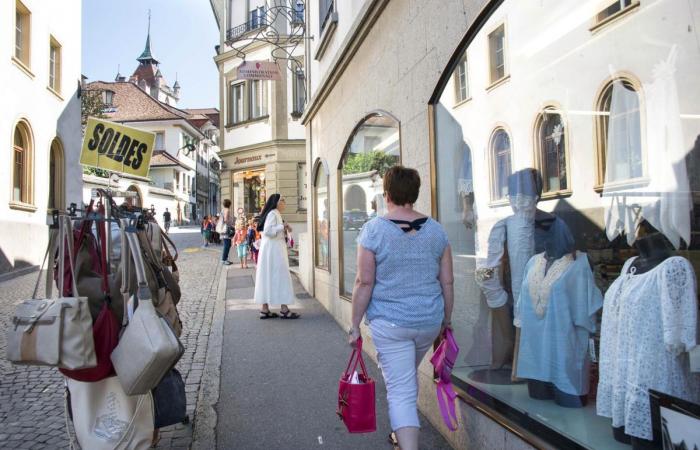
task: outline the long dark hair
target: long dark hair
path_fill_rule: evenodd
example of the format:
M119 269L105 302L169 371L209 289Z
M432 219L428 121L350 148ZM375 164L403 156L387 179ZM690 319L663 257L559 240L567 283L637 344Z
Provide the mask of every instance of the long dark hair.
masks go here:
M267 200L261 213L260 214L258 224L258 231L263 231L266 219L269 213L273 210L277 209L278 204L281 197L280 193L276 193L271 195Z

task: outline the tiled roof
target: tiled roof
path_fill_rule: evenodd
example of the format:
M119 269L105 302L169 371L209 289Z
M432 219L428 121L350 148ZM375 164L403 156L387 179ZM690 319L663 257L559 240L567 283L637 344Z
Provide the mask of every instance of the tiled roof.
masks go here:
M201 121L200 128L207 120L211 121L217 128L219 125L219 110L215 108L189 108L183 110L193 116L193 120L197 120Z
M158 167L179 166L187 169L187 167L183 164L175 157L170 154L166 151L162 150L155 150L152 155L150 163L150 167Z

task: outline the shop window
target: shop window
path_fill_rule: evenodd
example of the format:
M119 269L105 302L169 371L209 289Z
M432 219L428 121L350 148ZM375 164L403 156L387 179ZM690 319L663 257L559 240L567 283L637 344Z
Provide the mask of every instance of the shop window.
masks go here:
M644 177L644 156L642 146L642 127L640 103L640 97L632 81L625 78L612 80L604 89L599 99L596 125L599 166L598 180L599 186L606 184L612 185Z
M341 271L341 295L348 297L351 295L356 275L357 236L364 223L373 218L385 214L386 208L383 196L383 176L387 169L400 162L400 141L399 124L397 120L385 113L373 113L358 125L347 143L339 168L341 179L341 190L338 195L342 217L342 227L339 244L342 252Z
M505 40L505 24L502 24L488 36L490 73L490 81L492 84L500 80L506 76L506 57L505 53L506 49Z
M454 73L455 97L455 103L461 103L469 98L468 71L467 57L466 53L461 57Z
M49 87L59 94L61 91L61 69L62 65L61 56L62 56L61 45L52 36L50 40L49 63Z
M536 124L537 162L543 178L543 193L554 193L568 190L567 142L565 124L562 114L553 108L549 106L538 117Z
M49 175L49 190L48 209L59 209L64 206L65 178L65 168L63 147L56 137L51 144L50 152Z
M268 81L264 80L253 80L248 82L249 92L249 102L250 119L255 119L267 116L268 112Z
M233 125L234 124L240 123L246 120L244 106L244 92L245 84L241 82L241 83L230 84L229 101L229 124Z
M329 188L329 172L326 166L320 160L316 166L313 189L314 196L315 216L314 226L315 246L315 266L320 269L330 271L330 213L331 215L328 186Z
M508 194L508 178L511 173L511 144L510 137L504 129L500 128L493 133L491 140L490 149L492 161L492 179L493 185L492 196L494 201L503 200Z
M27 123L23 121L14 128L13 148L12 193L12 201L17 203L30 204L33 202L33 185L32 181L33 149L33 144L31 132Z
M30 67L30 63L31 21L31 14L24 4L18 1L17 0L15 11L15 46L14 57L27 67Z
M253 215L257 215L261 212L267 198L267 194L264 168L252 169L234 173L233 178L233 206L236 210L243 207L245 216Z
M697 271L700 267L700 180L700 121L693 119L700 97L695 67L700 66L698 20L670 2L601 1L608 17L636 8L635 20L616 20L613 32L590 34L591 11L575 0L564 0L556 4L506 0L488 2L481 19L462 37L431 98L435 210L454 250L455 300L452 324L461 351L451 378L460 395L535 447L607 450L662 447L661 436L677 448L691 448L699 442L686 434L693 427L666 416L659 418L650 396L650 389L695 405L700 404L699 379L688 364L698 331ZM471 57L469 71L493 79L512 73L507 89L495 89L454 108L453 76L466 51ZM509 58L498 59L499 30L507 17ZM467 437L477 447L489 446L478 434ZM567 192L555 201L540 201L544 195ZM472 56L485 52L489 42L492 59ZM639 52L639 42L655 42ZM492 130L495 122L509 125ZM506 71L496 70L504 60Z

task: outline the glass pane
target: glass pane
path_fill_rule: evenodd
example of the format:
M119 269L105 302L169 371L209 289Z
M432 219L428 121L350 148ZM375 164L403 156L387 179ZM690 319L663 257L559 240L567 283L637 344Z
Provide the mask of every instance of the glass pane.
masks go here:
M18 201L24 201L23 195L24 193L24 153L22 149L16 147L14 153L14 159L13 188L13 200Z
M382 177L386 170L400 161L399 125L393 118L383 115L377 115L369 118L356 130L347 147L342 166L342 193L341 191L342 217L343 278L342 294L351 295L356 273L357 237L363 224L371 218L383 215L386 211L383 195L383 182Z
M535 420L545 429L528 429L546 440L557 434L572 442L557 447L607 450L631 448L615 439L611 425L622 426L621 434L647 440L661 433L660 423L652 422L648 390L653 389L700 404L700 376L689 371L688 359L698 331L697 271L700 267L700 154L700 85L696 82L700 59L697 49L700 16L690 14L673 0L604 2L600 7L583 8L577 0L530 2L504 0L471 36L467 47L457 49L470 55L472 99L456 109L455 80L447 83L434 106L437 207L439 219L446 229L454 251L455 305L452 321L461 352L453 373L462 383L468 396L499 401L499 410L526 428ZM635 9L600 29L589 29L603 6ZM502 62L514 77L486 92ZM669 352L667 333L685 333L688 342ZM495 32L506 18L509 44ZM542 196L542 192L566 190L566 196ZM557 104L556 110L541 110L547 104ZM661 443L644 443L650 448L662 448ZM494 197L501 197L508 202L493 203Z
M16 16L15 21L16 19L15 42L15 57L19 59L23 59L23 34L22 36L23 28L23 18L22 13L16 12Z
M324 172L323 168L319 167L317 171L315 182L315 208L316 218L315 223L316 229L315 234L317 238L316 245L316 266L329 271L330 263L329 259L330 239L330 208L328 188L328 177Z

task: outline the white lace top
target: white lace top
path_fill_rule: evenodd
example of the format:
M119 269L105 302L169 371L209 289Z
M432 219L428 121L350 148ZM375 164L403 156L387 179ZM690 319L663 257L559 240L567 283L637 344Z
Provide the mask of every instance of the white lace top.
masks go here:
M690 374L687 351L696 345L697 315L698 306L695 274L689 260L674 255L648 272L635 275L635 268L630 268L633 257L623 265L622 275L610 286L605 296L601 330L600 355L600 375L597 398L597 411L599 415L612 418L613 427L625 426L625 434L652 440L652 430L648 389L653 389L694 402L698 402L700 389L700 374Z

